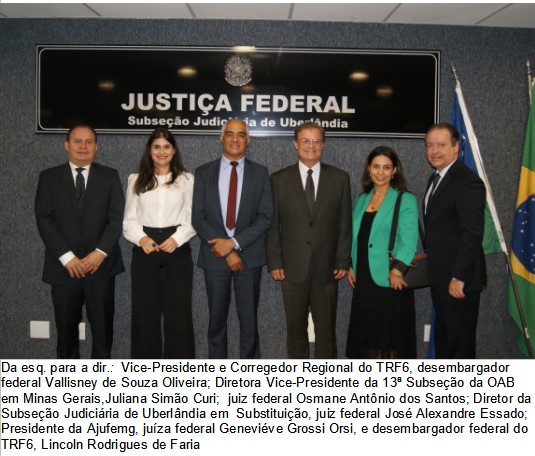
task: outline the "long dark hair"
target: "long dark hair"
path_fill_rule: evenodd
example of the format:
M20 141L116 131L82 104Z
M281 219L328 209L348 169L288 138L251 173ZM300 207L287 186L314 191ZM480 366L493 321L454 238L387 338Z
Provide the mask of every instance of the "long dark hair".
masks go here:
M144 153L141 159L139 167L139 174L134 187L136 194L147 192L157 187L158 183L154 173L154 163L151 154L151 147L153 142L159 138L164 138L171 144L175 152L170 163L171 179L164 185L172 185L180 175L186 171L182 161L180 152L176 143L174 136L165 128L157 128L150 136L147 142Z
M401 162L395 151L391 148L387 146L378 146L370 152L367 158L361 181L364 192L368 193L372 190L374 186L369 173L368 169L375 157L380 156L384 156L390 159L394 167L397 168L390 183L391 186L399 191L407 191L406 181L402 169Z

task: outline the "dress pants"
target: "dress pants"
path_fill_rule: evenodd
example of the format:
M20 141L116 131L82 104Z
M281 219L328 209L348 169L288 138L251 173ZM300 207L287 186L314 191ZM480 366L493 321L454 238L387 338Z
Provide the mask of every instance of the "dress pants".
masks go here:
M231 283L233 283L238 318L240 329L240 358L245 359L260 358L260 352L257 315L259 300L261 275L262 267L247 268L240 272L233 272L229 270L205 270L205 280L208 298L209 312L208 345L210 359L226 359L228 355L227 321L228 317L231 297Z
M99 280L78 279L67 284L52 284L51 289L52 299L54 308L56 325L58 333L57 348L57 359L76 359L80 357L79 346L79 324L82 320L82 309L85 303L88 322L91 328L92 342L91 358L96 359L109 359L111 355L111 350L113 339L113 333L115 276Z
M134 247L131 267L132 289L132 359L195 359L195 347L192 317L192 290L193 268L190 245L186 243L172 253L158 252L147 254L139 247ZM162 333L162 316L163 318L163 336Z
M313 273L309 272L303 283L293 283L285 279L282 283L282 287L287 327L287 342L288 358L293 359L310 359L310 352L308 334L308 314L310 310L314 324L315 334L315 359L337 359L336 324L336 320L338 289L338 281L333 280L323 284L315 278Z
M433 304L435 311L435 355L437 359L475 359L476 355L476 334L478 315L480 296L480 292L465 292L465 298L459 299L454 298L447 293L441 293L431 286L431 293Z

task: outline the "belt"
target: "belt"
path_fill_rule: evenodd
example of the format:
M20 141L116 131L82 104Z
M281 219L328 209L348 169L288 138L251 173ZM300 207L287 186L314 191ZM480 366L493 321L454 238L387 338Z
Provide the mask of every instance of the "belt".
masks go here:
M178 226L173 226L160 228L156 228L143 226L143 231L158 244L159 244L168 239L171 235L175 233L177 229L180 225L176 225Z

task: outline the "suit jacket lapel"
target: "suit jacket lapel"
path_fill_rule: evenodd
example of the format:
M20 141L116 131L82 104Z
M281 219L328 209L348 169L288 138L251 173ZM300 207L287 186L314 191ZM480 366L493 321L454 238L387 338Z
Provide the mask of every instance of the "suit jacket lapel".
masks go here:
M303 208L312 216L308 209L308 205L306 199L298 164L295 164L291 170L291 175L290 173L291 181L291 186L293 189L295 195L299 202L298 206Z
M428 180L428 182L425 191L424 195L426 195L432 185L433 180L436 173L437 172L435 172L431 174Z
M449 184L456 169L460 163L458 159L449 169L446 173L442 178L437 187L433 195L429 197L426 214L434 207L436 203L440 198L441 195L446 189ZM432 182L433 177L432 175L431 180Z
M85 198L90 198L90 195L97 189L99 185L100 175L100 170L97 164L93 163L90 168L86 183Z
M69 200L75 209L78 211L78 203L76 195L76 190L73 177L72 171L69 162L67 162L62 169L60 175L61 182L59 184L62 189L64 189L60 191L65 191L68 196Z
M79 210L83 213L86 208L88 203L93 198L93 194L97 191L100 186L101 179L102 177L101 173L101 169L97 163L92 163L90 167L89 172L86 183L86 187L81 209ZM78 202L75 197L76 205L78 208Z
M425 198L432 184L436 171L434 173L430 175L424 194L424 197L422 201L422 213L425 217L426 211L426 203Z
M246 191L255 185L255 177L254 168L248 166L248 160L245 158L244 163L242 188L240 198L240 202L237 215L236 222L237 227L240 221L240 216L249 204L249 200L252 196L252 192Z
M446 174L446 175L442 177L432 196L431 195L429 200L432 206L432 204L434 200L439 198L441 194L442 194L449 183L451 179L451 172L452 171L451 167Z
M217 210L217 218L222 228L225 229L225 224L223 220L220 195L219 188L219 176L221 164L221 159L219 159L214 161L208 171L208 195L214 195L215 202L214 206Z
M326 193L328 192L329 187L329 183L331 176L327 167L321 165L321 171L319 177L318 188L316 194L316 199L312 216L319 211L319 209L322 203L327 197Z

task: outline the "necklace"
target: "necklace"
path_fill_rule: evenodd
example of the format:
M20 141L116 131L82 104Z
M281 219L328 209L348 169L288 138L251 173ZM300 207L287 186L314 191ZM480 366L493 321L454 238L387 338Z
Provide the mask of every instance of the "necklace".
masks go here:
M377 197L377 193L376 195L375 193L370 202L370 209L373 211L379 210L378 209L384 199L385 195L383 195L379 197ZM375 199L375 204L374 202Z

